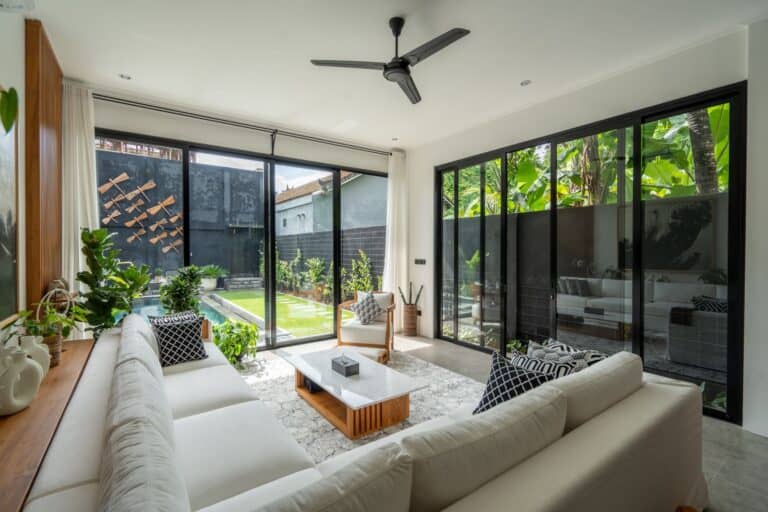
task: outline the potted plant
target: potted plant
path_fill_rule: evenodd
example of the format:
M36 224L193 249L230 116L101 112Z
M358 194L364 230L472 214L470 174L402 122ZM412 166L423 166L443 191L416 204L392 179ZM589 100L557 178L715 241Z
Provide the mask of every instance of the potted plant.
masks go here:
M176 275L169 279L167 283L161 286L160 291L160 298L161 304L166 314L171 314L192 311L200 315L200 301L199 297L201 288L202 278L202 272L199 267L193 265L178 269ZM201 333L203 338L208 338L210 326L208 319L204 318Z
M312 287L313 300L317 302L322 302L325 295L326 280L327 278L325 261L321 258L316 257L307 259L306 263L308 279Z
M213 341L232 364L240 364L244 356L254 356L257 352L258 331L255 325L237 321L228 320L220 324L213 326Z
M50 356L50 368L59 365L63 338L68 337L75 325L75 321L79 319L80 310L76 305L64 312L60 312L49 302L45 301L41 303L36 315L26 311L22 313L24 328L28 336L40 336L48 348Z
M225 278L229 273L223 268L217 265L211 264L210 265L206 265L200 268L202 288L205 291L214 291L217 287L219 278Z
M157 267L154 271L154 275L153 282L159 284L164 284L166 283L165 272L163 268Z
M85 229L81 231L82 252L85 257L88 270L77 273L77 280L87 287L87 291L81 293L77 309L82 312L82 321L88 322L96 340L104 330L116 326L123 316L132 311L133 301L141 296L148 287L150 279L148 267L144 265L137 267L131 263L120 261L118 257L120 252L111 240L114 235L102 228L93 230Z

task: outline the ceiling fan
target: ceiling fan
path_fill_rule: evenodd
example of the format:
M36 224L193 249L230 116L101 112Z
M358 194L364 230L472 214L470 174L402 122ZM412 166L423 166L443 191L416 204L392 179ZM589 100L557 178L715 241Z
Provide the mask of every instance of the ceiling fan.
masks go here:
M405 20L401 17L394 17L389 20L389 25L395 38L395 57L387 63L383 62L335 60L310 60L314 65L321 66L378 70L383 71L384 78L398 84L409 99L414 105L422 100L419 92L411 76L410 67L415 65L437 52L470 33L470 31L462 28L454 28L401 56L399 54L398 42Z

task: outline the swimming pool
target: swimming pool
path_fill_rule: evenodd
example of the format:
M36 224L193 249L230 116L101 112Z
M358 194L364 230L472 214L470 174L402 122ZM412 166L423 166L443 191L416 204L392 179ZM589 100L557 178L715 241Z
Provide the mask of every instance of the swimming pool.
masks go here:
M161 316L165 314L162 306L158 297L145 297L134 301L133 311L138 314L146 318L149 316ZM225 316L213 308L203 301L200 301L200 311L202 315L214 324L220 324L227 320Z

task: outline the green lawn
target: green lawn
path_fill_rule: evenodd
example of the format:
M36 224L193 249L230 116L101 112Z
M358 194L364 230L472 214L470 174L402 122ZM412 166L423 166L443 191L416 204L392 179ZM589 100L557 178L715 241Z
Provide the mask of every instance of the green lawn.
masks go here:
M276 306L277 322L278 328L289 332L297 338L328 334L333 331L333 306L319 303L282 293L278 293ZM262 318L265 318L265 308L264 289L258 290L240 290L215 292L220 296ZM348 311L343 312L343 321L352 318L354 314Z

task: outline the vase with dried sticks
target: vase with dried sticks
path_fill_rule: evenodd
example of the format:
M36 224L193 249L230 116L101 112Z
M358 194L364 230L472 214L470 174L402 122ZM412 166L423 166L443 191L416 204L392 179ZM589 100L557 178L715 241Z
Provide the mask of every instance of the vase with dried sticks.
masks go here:
M417 329L418 303L425 286L421 285L414 299L413 292L413 283L409 282L409 291L407 299L400 286L398 289L403 305L403 334L407 336L417 336Z

